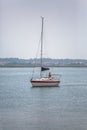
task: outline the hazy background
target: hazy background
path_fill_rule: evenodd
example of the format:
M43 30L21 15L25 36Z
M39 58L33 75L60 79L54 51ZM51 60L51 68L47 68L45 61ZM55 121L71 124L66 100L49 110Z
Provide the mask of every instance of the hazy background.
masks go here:
M34 58L37 50L40 37L41 25L41 20L40 16L44 16L44 45L47 52L48 57L55 58L82 58L87 59L87 0L0 0L0 57L4 58L5 57L10 57L29 58Z

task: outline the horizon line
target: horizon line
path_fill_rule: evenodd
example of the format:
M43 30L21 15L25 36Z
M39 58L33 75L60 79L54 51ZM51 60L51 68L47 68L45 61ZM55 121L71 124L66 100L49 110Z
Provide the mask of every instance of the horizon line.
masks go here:
M45 59L55 59L56 60L57 59L62 60L60 59L64 60L68 59L69 60L87 60L87 57L86 59L84 58L54 58L46 57L48 58L44 57L42 58ZM41 59L39 58L32 58L34 57L29 58L25 58L13 57L0 57L0 59L22 59L26 60L33 59Z

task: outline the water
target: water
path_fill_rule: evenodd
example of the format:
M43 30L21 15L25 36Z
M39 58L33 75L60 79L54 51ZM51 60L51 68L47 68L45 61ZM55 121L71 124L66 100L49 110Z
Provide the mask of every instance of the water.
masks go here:
M54 68L54 71L59 73L62 75L61 80L60 87L55 87L32 88L30 83L29 80L31 77L32 68L0 68L0 130L87 130L87 68ZM37 71L36 76L38 73Z

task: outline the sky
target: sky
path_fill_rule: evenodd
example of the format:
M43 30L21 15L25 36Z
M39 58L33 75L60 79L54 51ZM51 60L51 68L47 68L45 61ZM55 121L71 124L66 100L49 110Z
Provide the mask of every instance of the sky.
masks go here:
M0 58L7 58L5 57L11 58L9 57L16 58L25 58L23 59L35 58L37 53L39 43L40 39L41 27L41 16L45 17L44 18L44 36L43 34L44 40L44 58L46 54L48 58L52 58L67 59L65 58L76 59L87 59L87 0L0 0Z

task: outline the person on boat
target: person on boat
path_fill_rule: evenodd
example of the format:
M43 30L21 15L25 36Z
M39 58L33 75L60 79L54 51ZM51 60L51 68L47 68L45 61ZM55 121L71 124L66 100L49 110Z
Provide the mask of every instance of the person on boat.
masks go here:
M49 71L48 78L51 78L51 73Z

